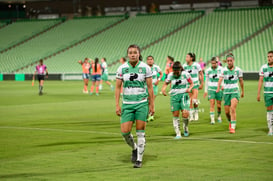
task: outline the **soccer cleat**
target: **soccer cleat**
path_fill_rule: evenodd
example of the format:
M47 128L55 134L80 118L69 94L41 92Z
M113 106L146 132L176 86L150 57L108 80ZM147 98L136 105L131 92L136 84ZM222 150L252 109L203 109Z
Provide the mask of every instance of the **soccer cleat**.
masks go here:
M173 139L181 139L183 137L178 135Z
M93 94L91 91L89 95L92 96Z
M273 136L273 132L268 132L268 136Z
M184 136L187 137L189 136L189 132L188 131L184 131Z
M99 93L96 93L96 96L99 96Z
M114 86L111 86L111 91L114 91Z
M154 116L149 116L147 120L148 121L154 121Z
M40 96L44 94L40 91L39 94Z
M136 162L137 158L137 149L136 149L132 151L131 161L134 163Z
M215 123L215 121L213 120L209 123L212 125L216 124Z
M87 91L83 90L84 95L85 94L88 94L88 91L86 90Z
M222 123L221 117L218 117L218 118L217 122L220 123Z
M235 129L230 128L229 131L232 135L233 134L235 133Z
M142 162L140 161L136 161L133 167L136 168L141 168L142 166Z
M192 122L194 119L193 114L191 114L189 118L189 122Z

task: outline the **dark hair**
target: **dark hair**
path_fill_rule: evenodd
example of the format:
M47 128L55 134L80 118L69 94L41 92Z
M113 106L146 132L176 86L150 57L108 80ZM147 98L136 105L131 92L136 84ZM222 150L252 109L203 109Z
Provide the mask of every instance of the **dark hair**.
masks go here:
M139 51L140 57L139 55L139 60L142 61L143 57L142 59L141 51L139 47L140 46L138 46L134 44L133 44L129 46L127 50L127 54L128 54L128 50L131 48L137 48L137 50Z
M99 59L97 58L95 58L95 72L97 72L97 64L99 63Z
M211 61L216 61L217 63L217 57L213 57L212 56Z
M186 54L189 55L191 57L193 62L195 62L196 58L196 57L195 53L190 53Z
M84 60L88 60L89 58L86 57Z
M120 58L125 62L127 61L125 57Z
M184 70L180 62L179 61L175 61L172 68L174 69L172 70L179 70L183 71Z
M150 57L153 59L155 58L151 55L150 55L146 57L148 58L147 59Z
M102 58L105 62L106 62L106 58Z
M174 57L168 56L167 55L168 59L169 59L173 62L174 61Z
M39 62L42 63L43 63L43 59L40 59Z
M272 50L268 52L268 54L272 53L273 55L273 50Z
M228 53L226 56L226 60L228 57L232 57L234 60L234 55L232 53Z

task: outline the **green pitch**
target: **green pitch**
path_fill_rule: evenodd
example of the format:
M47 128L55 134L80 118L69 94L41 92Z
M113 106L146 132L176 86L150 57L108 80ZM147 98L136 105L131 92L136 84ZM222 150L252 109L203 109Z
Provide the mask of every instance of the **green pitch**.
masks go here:
M100 96L90 96L82 93L82 81L45 81L44 96L38 96L38 84L32 87L30 82L1 81L0 86L0 180L119 180L139 180L144 181L157 180L165 180L169 181L176 180L256 180L273 180L273 137L267 136L266 113L263 100L260 104L256 101L257 87L257 82L245 82L245 98L241 99L237 111L237 133L231 136L228 131L228 124L222 110L223 124L210 125L209 114L209 105L207 100L203 98L203 91L198 95L201 101L200 108L200 121L189 124L190 137L179 140L174 140L174 132L172 124L172 117L169 105L169 97L159 95L156 100L156 110L155 121L148 123L146 134L146 147L144 158L143 169L133 169L130 160L131 151L120 136L119 119L115 114L114 94L106 84Z

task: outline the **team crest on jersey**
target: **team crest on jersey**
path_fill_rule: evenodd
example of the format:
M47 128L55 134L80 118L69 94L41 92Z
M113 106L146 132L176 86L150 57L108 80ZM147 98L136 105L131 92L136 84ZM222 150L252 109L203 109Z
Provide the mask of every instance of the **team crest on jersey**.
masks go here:
M139 73L142 73L143 72L142 68L139 68Z
M129 71L129 69L127 67L125 70L125 73L128 73Z

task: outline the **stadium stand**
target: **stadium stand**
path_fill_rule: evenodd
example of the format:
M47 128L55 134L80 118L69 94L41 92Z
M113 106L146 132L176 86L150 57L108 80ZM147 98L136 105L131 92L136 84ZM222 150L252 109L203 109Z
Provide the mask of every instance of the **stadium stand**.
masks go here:
M59 19L55 20L27 20L15 22L4 28L0 29L0 36L1 42L0 47L0 51L7 48L12 46L29 38L30 37L35 35L40 32L44 31L44 30L49 28L61 21L62 20Z
M57 51L76 43L76 42L85 38L103 29L124 18L124 16L115 16L117 17L97 18L89 18L75 19L64 22L62 25L58 26L43 34L25 43L24 44L2 54L0 54L0 72L11 72L20 67L23 67L35 62L41 58L54 54Z
M200 56L207 61L213 56L220 54L234 45L240 42L268 24L273 21L273 8L256 8L254 9L247 9L225 10L216 10L212 13L211 13L178 32L155 45L148 48L143 51L143 56L147 56L150 54L154 55L156 61L162 68L165 67L165 56L170 55L175 56L175 60L185 62L185 55L190 52L195 52L198 60ZM258 67L253 67L253 71L258 71Z
M151 42L155 41L165 34L169 33L191 20L195 18L203 15L203 12L188 12L184 13L168 13L164 14L144 15L139 15L124 22L106 31L102 34L91 39L77 46L72 49L47 60L46 63L51 70L51 72L80 72L81 70L80 66L77 65L76 61L80 59L84 59L86 57L94 58L97 57L105 57L108 59L108 63L115 61L121 57L126 55L126 50L129 44L135 43L141 46L145 46ZM28 68L19 72L26 72L33 71L33 68ZM113 68L118 66L117 63Z

